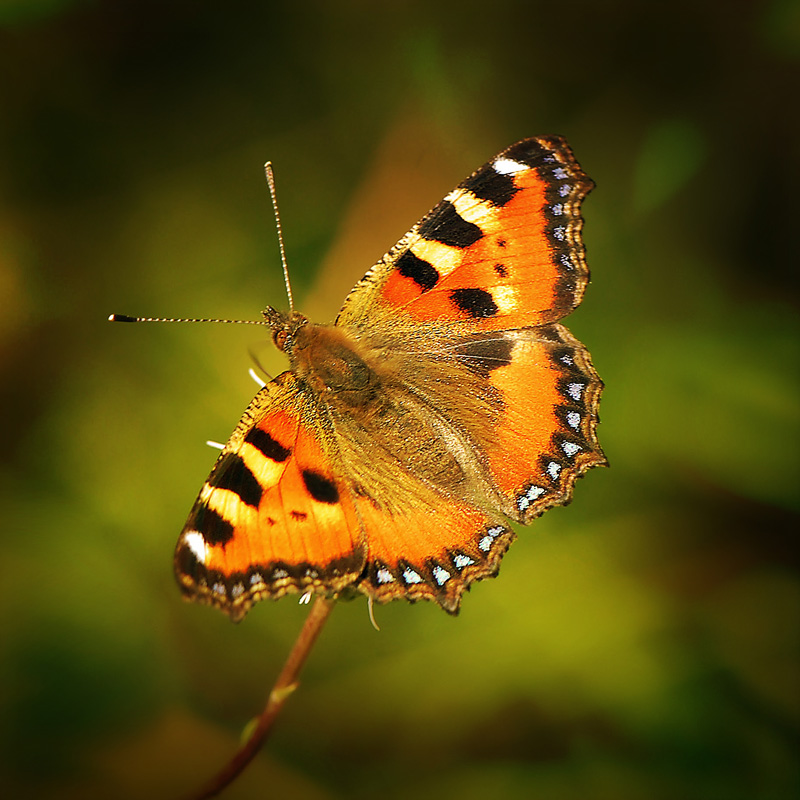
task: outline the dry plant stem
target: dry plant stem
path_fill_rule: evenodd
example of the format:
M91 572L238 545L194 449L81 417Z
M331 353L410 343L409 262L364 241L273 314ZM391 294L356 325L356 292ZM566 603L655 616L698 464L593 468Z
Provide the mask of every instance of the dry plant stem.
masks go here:
M265 708L257 719L247 739L226 766L198 793L190 796L192 800L200 800L216 796L236 778L255 756L266 740L285 702L297 687L299 674L333 607L335 600L319 597L315 601L282 670L271 691Z

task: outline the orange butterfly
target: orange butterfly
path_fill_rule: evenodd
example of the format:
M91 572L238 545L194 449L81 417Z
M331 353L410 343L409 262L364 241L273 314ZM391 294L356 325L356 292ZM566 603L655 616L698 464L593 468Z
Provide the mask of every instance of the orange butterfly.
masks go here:
M595 435L601 383L586 349L557 321L579 305L589 279L581 237L580 203L593 186L561 137L539 137L513 144L465 180L402 238L353 288L333 325L316 325L298 312L264 311L276 346L287 355L291 367L260 390L243 415L202 489L177 544L174 569L185 596L215 605L239 621L256 600L294 592L344 596L359 592L380 603L398 598L433 600L450 613L457 613L462 594L471 582L496 574L501 558L515 537L508 521L527 523L553 505L568 503L576 477L606 461Z

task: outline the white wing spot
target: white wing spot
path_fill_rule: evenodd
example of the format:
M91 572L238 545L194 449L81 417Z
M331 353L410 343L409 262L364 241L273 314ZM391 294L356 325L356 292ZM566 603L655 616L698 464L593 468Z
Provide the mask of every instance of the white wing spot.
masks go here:
M289 577L288 572L280 568L278 568L273 571L273 579L278 580L276 579L281 579Z
M581 420L581 416L578 412L572 411L566 415L566 420L568 425L572 428L576 430L580 429Z
M474 560L464 554L459 553L454 555L453 560L453 564L459 571L463 570L467 566L474 564Z
M545 493L546 490L542 487L537 485L531 485L527 490L525 494L519 498L517 503L520 511L524 511L534 502Z
M439 586L444 585L450 577L450 573L448 572L439 565L435 565L432 571L434 578Z
M224 584L219 582L213 584L212 588L212 592L218 595L225 596L226 594L226 588Z
M505 529L501 526L495 526L486 530L486 535L478 542L478 547L485 552L488 552L496 538L501 534L505 532Z
M572 399L579 401L582 399L582 395L585 388L585 383L570 383L567 387L567 392Z
M208 556L208 547L202 534L196 531L187 531L183 536L183 542L201 564L205 564Z
M559 194L562 198L568 196L572 189L571 185L567 184L564 184L559 187Z
M388 569L384 568L377 569L376 575L378 584L385 584L394 582L394 577Z
M251 586L255 586L259 584L264 584L263 576L259 573L253 573L250 578L250 582Z
M568 457L572 457L582 450L581 446L573 442L568 441L564 441L561 445L561 449Z
M562 468L561 465L554 461L550 461L547 466L546 471L550 478L554 481L558 480L560 473Z
M499 158L493 162L493 167L497 173L505 175L516 174L529 170L530 168L526 165L511 159Z
M569 176L567 172L563 167L559 167L552 170L552 172L555 178L560 180L565 179Z
M409 584L414 584L421 583L423 580L421 576L416 572L409 567L406 567L402 574L405 582Z
M559 226L553 229L553 236L560 241L563 241L565 238L565 233L566 229L562 226Z
M555 204L550 207L551 213L555 216L561 216L563 213L563 204Z

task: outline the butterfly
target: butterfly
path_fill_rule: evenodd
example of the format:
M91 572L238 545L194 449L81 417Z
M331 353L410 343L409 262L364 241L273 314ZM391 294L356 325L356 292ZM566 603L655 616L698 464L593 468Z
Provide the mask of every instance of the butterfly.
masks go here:
M580 203L593 186L562 137L529 138L509 147L468 177L405 235L353 288L332 325L317 325L298 312L267 308L263 313L277 348L287 355L290 368L264 386L248 406L202 488L178 541L174 563L177 579L186 597L216 606L238 622L257 600L295 593L344 597L363 594L374 601L429 599L454 615L469 584L496 574L502 557L516 536L510 522L526 524L547 509L570 501L575 480L589 469L607 463L596 436L601 381L584 346L559 321L581 302L589 277L581 235Z

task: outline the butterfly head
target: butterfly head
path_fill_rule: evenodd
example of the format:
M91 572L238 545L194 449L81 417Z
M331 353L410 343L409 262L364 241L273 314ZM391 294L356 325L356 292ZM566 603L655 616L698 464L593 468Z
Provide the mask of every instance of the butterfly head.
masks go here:
M268 306L262 313L272 332L273 340L277 348L291 357L295 345L297 331L306 326L309 322L308 318L296 311L284 312Z

